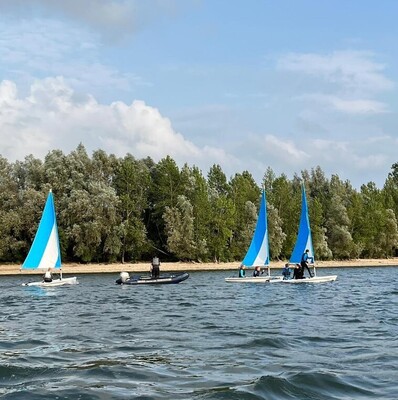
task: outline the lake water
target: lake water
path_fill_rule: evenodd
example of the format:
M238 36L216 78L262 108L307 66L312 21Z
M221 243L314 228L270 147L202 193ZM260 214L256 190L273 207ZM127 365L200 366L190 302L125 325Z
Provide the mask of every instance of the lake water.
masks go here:
M79 275L80 285L51 289L19 286L27 277L0 277L1 314L0 319L0 397L6 399L298 399L398 399L398 268L392 268L318 269L318 275L338 274L338 280L332 283L297 285L241 285L223 282L232 272L194 272L187 281L178 285L123 287L113 284L118 275Z

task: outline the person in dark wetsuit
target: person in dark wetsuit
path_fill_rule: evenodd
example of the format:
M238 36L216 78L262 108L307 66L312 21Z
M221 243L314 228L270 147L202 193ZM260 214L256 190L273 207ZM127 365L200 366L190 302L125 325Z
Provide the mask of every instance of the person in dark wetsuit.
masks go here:
M302 256L301 263L301 267L304 277L304 269L306 268L308 272L310 277L314 277L313 276L309 268L308 263L310 260L313 264L314 260L312 256L311 258L309 255L309 249L306 249Z
M293 278L294 279L303 279L304 277L304 271L301 265L300 264L296 264L294 269Z
M53 275L51 271L51 268L48 268L48 269L45 273L43 277L43 281L47 283L53 282L52 281L53 279Z
M253 277L259 277L261 275L261 271L259 266L256 266L253 272Z
M158 257L153 257L153 259L151 265L151 277L152 279L156 279L159 278L160 274L160 262Z

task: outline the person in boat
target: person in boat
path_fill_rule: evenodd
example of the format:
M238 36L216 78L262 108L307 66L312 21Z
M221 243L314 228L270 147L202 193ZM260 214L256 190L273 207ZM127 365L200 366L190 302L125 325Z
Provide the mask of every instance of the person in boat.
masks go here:
M239 270L239 278L245 278L245 266L242 264L241 263Z
M293 275L293 279L303 279L304 277L304 271L301 265L302 264L296 264L294 270Z
M158 279L160 275L160 263L159 258L155 256L156 257L153 257L151 265L151 278L154 279Z
M51 271L51 268L48 268L48 269L45 273L43 277L43 281L49 283L50 281L51 283L53 279L53 275Z
M290 270L289 265L287 262L282 270L283 281L284 280L285 280L289 279L291 271L290 273Z
M253 277L259 277L261 274L261 270L259 266L256 266L253 272Z
M308 265L309 262L313 263L314 261L313 257L310 257L309 254L309 249L306 249L302 256L301 262L301 266L304 276L304 269L307 269L308 272L310 277L313 277Z

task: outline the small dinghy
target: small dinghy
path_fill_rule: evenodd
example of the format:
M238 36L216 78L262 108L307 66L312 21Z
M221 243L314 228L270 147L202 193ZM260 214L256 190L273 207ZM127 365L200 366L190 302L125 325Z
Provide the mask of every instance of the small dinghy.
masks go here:
M71 278L53 279L51 282L39 281L24 283L23 282L22 286L30 286L49 287L55 287L67 285L73 285L78 284L78 281L76 277L69 277Z
M34 239L28 254L21 268L32 270L38 269L47 270L43 280L31 282L23 283L22 286L57 287L59 286L79 284L76 277L63 278L62 273L61 258L61 254L56 217L53 193L50 189L45 205L39 225ZM60 279L53 279L51 269L60 269Z
M242 277L243 278L237 277L229 277L225 278L226 283L227 282L234 283L266 283L264 284L270 283L274 283L281 282L283 278L281 277L271 277L267 275L268 276L262 277L263 276L254 277L256 276Z
M163 274L156 278L149 276L134 276L130 277L129 273L125 272L120 272L120 278L116 280L116 284L125 285L141 285L146 284L150 285L167 284L177 284L189 278L189 274L186 272L175 274Z
M313 283L318 283L331 282L336 280L337 279L337 275L320 276L316 275L318 276L309 277L305 277L301 279L293 279L283 280L280 282L290 284Z
M296 266L294 271L299 272L299 277L294 280L295 274L293 275L293 279L285 279L280 282L290 284L315 283L333 282L337 279L337 275L329 275L321 276L317 275L315 266L314 255L314 251L311 232L306 195L304 183L302 185L302 206L299 227L295 247L288 263ZM306 268L310 274L310 277L304 277L304 269ZM309 267L313 267L313 272L311 275Z
M281 282L283 277L281 276L271 276L270 271L269 243L268 234L268 230L267 213L265 189L263 189L261 197L260 208L256 228L253 235L251 243L239 270L239 277L229 277L225 278L225 282L234 283L247 283L264 284ZM255 273L251 276L246 276L245 269L246 268L255 268ZM260 270L265 267L268 269L268 274L264 274L264 270Z

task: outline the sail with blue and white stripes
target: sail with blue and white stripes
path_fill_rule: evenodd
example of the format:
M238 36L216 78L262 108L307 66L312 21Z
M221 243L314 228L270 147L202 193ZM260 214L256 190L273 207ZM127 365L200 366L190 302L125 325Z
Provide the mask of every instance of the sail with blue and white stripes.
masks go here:
M259 214L255 231L250 245L245 257L242 262L243 265L248 267L261 266L269 266L269 252L268 229L267 219L266 200L265 190L263 190L262 195Z
M58 230L57 226L53 196L51 190L48 195L47 199L38 228L33 243L27 256L22 266L25 269L34 269L41 268L39 269L57 268L61 268L61 257L58 234Z
M298 233L295 246L292 254L289 261L290 264L300 264L302 257L304 253L307 249L309 250L308 255L313 260L315 260L309 219L308 213L308 209L305 190L304 183L302 186L302 205L300 221Z

